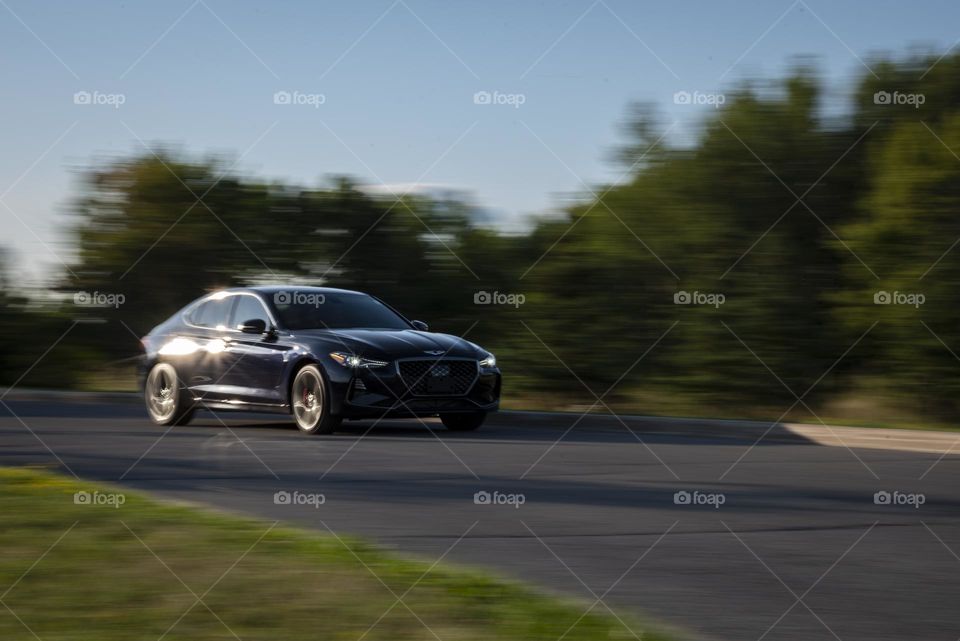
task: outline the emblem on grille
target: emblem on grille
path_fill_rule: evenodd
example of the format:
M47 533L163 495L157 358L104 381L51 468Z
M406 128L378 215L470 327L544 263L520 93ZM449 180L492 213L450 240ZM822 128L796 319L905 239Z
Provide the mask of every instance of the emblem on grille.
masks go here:
M450 365L443 364L434 366L429 372L431 377L447 377L451 375Z
M445 352L442 350L425 350L424 353L430 355L436 356L443 355Z

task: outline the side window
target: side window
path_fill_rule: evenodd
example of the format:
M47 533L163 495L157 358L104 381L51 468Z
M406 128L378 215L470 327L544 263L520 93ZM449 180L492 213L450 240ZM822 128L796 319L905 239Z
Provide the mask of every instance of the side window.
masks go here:
M203 302L190 313L190 322L195 325L207 328L227 327L230 311L235 302L236 296L230 296L220 299L213 299Z
M256 319L263 320L268 327L271 323L269 318L263 305L257 297L249 295L237 295L237 304L233 313L230 327L234 329L246 321Z

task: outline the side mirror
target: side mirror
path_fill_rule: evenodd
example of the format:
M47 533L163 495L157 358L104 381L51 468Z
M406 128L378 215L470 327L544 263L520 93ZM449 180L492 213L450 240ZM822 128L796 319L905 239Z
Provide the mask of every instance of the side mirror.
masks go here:
M425 332L428 331L428 326L425 322L418 320L414 320L410 323L416 330Z
M262 319L251 319L243 322L238 328L242 333L251 334L264 334L267 330L266 322Z

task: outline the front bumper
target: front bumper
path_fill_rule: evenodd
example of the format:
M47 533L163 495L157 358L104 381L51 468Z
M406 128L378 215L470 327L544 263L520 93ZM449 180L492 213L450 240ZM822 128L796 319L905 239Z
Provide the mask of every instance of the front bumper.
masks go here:
M409 375L410 368L405 368L409 376L402 375L399 361L382 368L349 370L341 368L347 375L330 382L335 388L335 397L342 399L339 414L345 418L398 417L431 416L441 413L474 412L479 411L489 412L498 410L501 387L501 374L498 368L479 368L473 360L470 367L476 367L476 377L467 385L450 387L443 393L433 393L435 389L425 385L423 377ZM431 365L459 361L462 368L463 359L444 359L440 361L430 361ZM424 362L429 359L417 359Z

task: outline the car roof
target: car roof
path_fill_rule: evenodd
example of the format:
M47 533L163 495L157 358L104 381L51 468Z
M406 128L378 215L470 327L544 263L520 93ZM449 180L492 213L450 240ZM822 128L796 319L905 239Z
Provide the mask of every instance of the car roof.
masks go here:
M367 295L366 293L352 290L328 287L300 286L291 286L272 285L268 286L260 286L233 288L226 289L221 291L232 293L253 292L268 295L288 291L305 292L325 294L337 293Z

